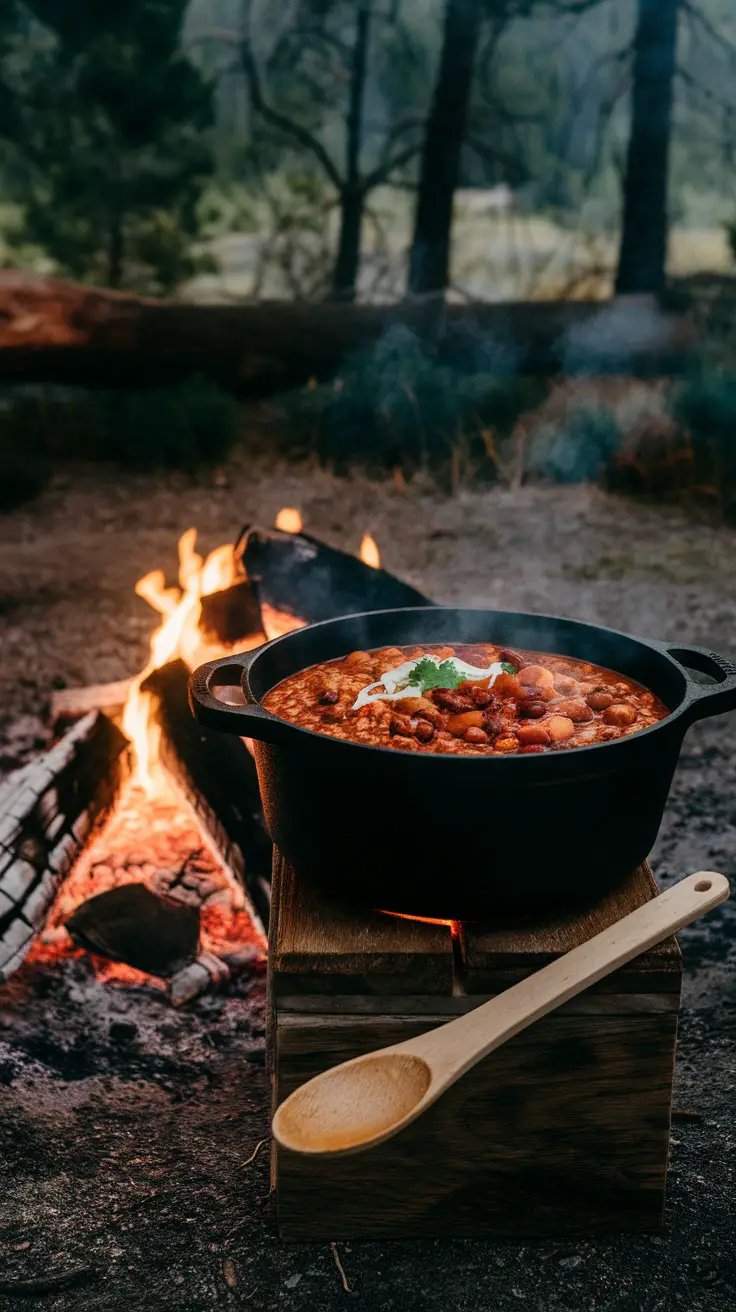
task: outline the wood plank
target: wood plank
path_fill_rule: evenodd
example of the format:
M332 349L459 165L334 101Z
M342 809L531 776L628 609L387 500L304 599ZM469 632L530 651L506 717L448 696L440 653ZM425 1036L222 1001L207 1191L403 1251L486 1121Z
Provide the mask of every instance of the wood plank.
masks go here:
M600 997L589 1014L573 1014L565 1008L544 1018L481 1062L402 1134L370 1152L333 1160L312 1160L278 1150L276 1164L279 1229L283 1240L365 1239L590 1234L627 1230L657 1230L662 1222L677 1018L676 1007L655 1014L619 1015ZM277 1034L277 1092L279 1101L322 1069L375 1048L409 1038L444 1017L340 1017L279 1015Z
M278 930L271 968L272 987L276 996L304 993L324 995L326 1009L331 1009L330 994L434 994L450 996L453 991L453 946L449 924L432 924L355 909L331 899L299 877L286 862L279 860L279 903Z
M459 937L463 990L471 995L497 992L594 936L656 895L658 891L648 863L634 871L629 879L594 904L571 915L567 913L551 915L540 921L513 924L461 923ZM679 992L682 970L681 954L674 936L645 953L595 986L598 992L646 991Z

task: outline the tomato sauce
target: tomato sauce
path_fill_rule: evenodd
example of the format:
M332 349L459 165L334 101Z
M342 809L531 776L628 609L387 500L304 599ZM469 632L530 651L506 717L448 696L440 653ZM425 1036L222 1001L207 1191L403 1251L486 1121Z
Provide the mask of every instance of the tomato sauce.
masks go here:
M669 714L667 708L652 692L630 679L605 668L566 656L504 648L489 643L398 647L353 652L341 659L321 663L286 678L266 695L262 703L272 713L299 726L346 741L416 752L479 756L540 753L607 742L651 726ZM461 664L473 667L469 674Z

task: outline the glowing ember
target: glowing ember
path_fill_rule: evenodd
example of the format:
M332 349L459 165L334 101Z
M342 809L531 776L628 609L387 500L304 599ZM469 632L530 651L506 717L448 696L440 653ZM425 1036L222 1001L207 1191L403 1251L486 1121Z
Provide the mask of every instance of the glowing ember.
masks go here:
M298 533L302 532L303 522L299 509L284 507L279 512L275 521L275 527L282 531L290 533Z
M362 562L369 566L376 569L380 568L381 560L379 549L372 535L365 533L362 539L359 555Z
M378 914L415 921L422 923L447 926L450 930L453 938L459 937L459 930L460 922L456 920L435 918L428 917L403 913L381 909Z

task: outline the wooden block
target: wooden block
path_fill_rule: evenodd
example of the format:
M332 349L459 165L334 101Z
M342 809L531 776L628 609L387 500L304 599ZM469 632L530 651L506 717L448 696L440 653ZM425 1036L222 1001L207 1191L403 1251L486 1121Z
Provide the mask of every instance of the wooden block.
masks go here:
M645 864L635 870L628 880L593 904L579 909L574 916L557 914L538 920L508 925L470 922L459 925L463 990L469 994L490 994L508 986L607 928L658 893L649 865ZM682 966L680 951L673 936L595 985L595 990L604 993L634 991L679 991Z
M376 1150L332 1161L303 1158L274 1147L271 1166L282 1239L308 1240L567 1235L660 1229L664 1205L670 1110L682 963L676 943L672 940L611 975L607 992L588 991L536 1023L477 1065L412 1126ZM356 912L328 900L301 882L275 855L269 969L268 1047L274 1106L307 1079L341 1061L411 1037L479 1004L483 991L492 994L579 943L657 893L649 871L642 867L620 891L567 922L561 917L523 926L464 925L454 947L449 928Z
M279 923L272 963L271 977L276 995L304 992L324 998L324 1007L329 1009L334 994L410 994L451 996L453 989L453 948L449 923L433 924L370 912L358 914L299 879L286 863L281 863L279 874Z

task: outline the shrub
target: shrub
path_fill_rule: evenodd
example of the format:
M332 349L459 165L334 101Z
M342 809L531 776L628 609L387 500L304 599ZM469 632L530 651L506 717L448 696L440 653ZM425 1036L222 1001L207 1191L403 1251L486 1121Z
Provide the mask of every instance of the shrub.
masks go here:
M526 454L525 467L527 475L550 479L562 483L576 483L601 480L622 445L623 436L616 418L611 410L600 406L582 406L570 410L565 420L543 425L533 435Z

